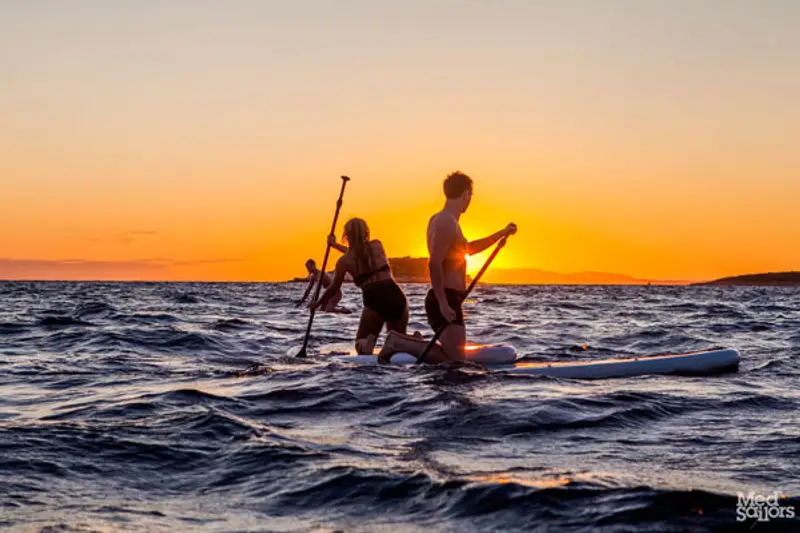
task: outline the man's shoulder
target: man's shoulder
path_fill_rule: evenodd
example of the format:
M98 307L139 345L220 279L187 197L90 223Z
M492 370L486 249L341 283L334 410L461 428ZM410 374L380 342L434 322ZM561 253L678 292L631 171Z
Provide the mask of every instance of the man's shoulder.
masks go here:
M457 228L458 224L457 220L448 213L444 211L440 211L431 216L429 220L429 228L444 229L450 229Z

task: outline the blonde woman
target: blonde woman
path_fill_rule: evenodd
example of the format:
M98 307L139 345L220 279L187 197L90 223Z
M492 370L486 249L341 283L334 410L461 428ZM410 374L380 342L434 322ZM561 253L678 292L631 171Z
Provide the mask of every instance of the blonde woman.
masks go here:
M370 240L369 228L364 220L359 218L352 218L345 224L343 238L347 246L338 244L334 235L329 235L328 244L344 254L337 263L333 279L323 295L315 302L310 303L311 309L323 306L339 292L346 273L350 273L356 286L362 289L364 306L356 336L356 349L359 354L371 354L377 339L386 323L387 330L405 334L409 318L409 309L407 300L404 292L394 279L382 243L378 240Z

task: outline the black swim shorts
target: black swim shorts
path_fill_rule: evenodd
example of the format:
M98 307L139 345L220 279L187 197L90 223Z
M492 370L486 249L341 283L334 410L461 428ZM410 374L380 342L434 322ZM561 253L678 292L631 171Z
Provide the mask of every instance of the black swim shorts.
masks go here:
M447 322L441 313L438 300L433 289L429 289L425 301L425 309L429 325L436 331L443 327ZM452 324L464 326L464 318L462 306L465 295L464 291L446 288L445 291L448 303L452 309L456 312L456 319Z

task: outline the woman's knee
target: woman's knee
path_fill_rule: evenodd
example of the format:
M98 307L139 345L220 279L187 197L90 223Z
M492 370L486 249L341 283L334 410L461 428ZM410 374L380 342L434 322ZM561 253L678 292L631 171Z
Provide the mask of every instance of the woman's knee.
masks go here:
M375 344L377 339L375 335L370 334L365 337L356 339L355 343L355 347L357 354L362 355L372 355L374 351Z
M366 336L372 334L377 338L380 334L384 324L380 316L369 308L364 308L360 320L357 334L357 338L366 338Z

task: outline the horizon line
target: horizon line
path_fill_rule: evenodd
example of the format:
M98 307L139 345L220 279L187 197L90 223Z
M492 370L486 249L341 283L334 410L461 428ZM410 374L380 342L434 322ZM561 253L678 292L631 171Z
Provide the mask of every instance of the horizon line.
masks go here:
M201 283L248 284L256 283L267 284L284 284L305 283L307 279L271 280L194 280L190 279L182 280L156 279L21 279L17 278L13 279L0 278L0 283ZM553 283L499 282L487 282L479 281L477 285L550 286L683 286L706 283L716 280L693 281L648 280L640 281L627 283ZM414 285L430 285L430 281L397 281L401 284Z

